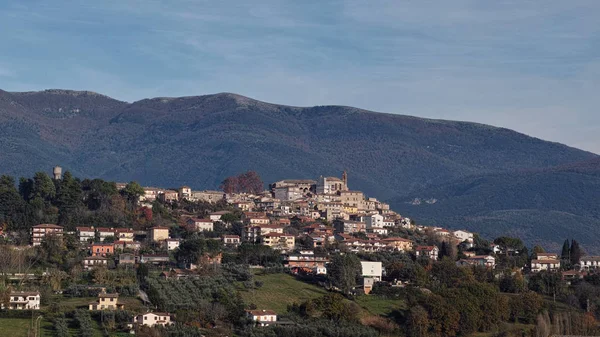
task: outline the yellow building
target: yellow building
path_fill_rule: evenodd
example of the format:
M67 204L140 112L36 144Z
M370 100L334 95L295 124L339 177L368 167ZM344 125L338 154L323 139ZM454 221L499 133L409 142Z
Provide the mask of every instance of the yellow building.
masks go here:
M106 292L101 292L98 296L98 300L89 304L89 311L98 310L115 310L124 308L124 304L118 304L118 293L110 294L104 293Z
M279 233L268 233L262 236L263 244L271 247L275 249L293 249L295 246L295 236L291 235Z
M169 228L167 227L157 226L150 229L150 233L149 234L151 241L156 242L164 241L165 240L169 238Z

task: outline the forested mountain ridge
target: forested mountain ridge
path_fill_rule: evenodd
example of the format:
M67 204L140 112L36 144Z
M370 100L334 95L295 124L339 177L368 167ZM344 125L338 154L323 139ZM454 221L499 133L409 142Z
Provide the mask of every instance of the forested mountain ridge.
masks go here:
M58 165L81 177L101 178L116 181L138 181L143 185L171 187L185 184L198 189L217 188L223 178L250 170L258 171L266 182L292 178L316 178L321 175L338 175L344 170L348 170L350 187L382 200L392 200L394 210L426 219L436 218L444 222L456 213L439 211L435 207L423 207L416 211L405 202L408 197L436 197L427 190L472 177L502 177L511 182L513 173L520 177L522 170L546 169L597 158L595 154L531 137L506 129L473 123L426 119L394 114L379 113L343 106L294 107L267 103L230 93L176 98L156 98L127 103L87 91L48 90L39 92L15 93L0 90L0 172L16 176L30 176L35 172ZM486 232L487 225L479 225L478 213L467 213L476 220L466 223L471 230ZM484 212L507 211L493 203L486 203ZM458 221L450 221L443 225L462 227L466 218L463 214ZM511 223L505 230L528 225ZM544 187L532 184L527 187L533 191ZM483 194L473 199L486 198Z

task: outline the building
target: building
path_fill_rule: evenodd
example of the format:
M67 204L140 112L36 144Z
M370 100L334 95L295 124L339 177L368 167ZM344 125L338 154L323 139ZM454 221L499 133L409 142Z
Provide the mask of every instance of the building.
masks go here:
M188 186L181 186L178 191L178 199L181 200L185 199L186 200L190 200L191 202L192 192L192 191L190 187Z
M166 250L171 251L177 249L180 245L180 239L165 239L163 242L163 246Z
M302 268L306 268L317 272L317 274L321 273L325 274L326 270L325 268L327 263L329 263L329 257L320 255L315 255L314 251L310 250L303 250L298 253L294 254L289 254L284 256L284 267L289 268L295 270Z
M89 242L93 242L95 239L96 230L92 227L76 227L76 231L77 237L80 242L88 243Z
M232 246L238 246L240 243L240 237L237 235L224 235L222 238L222 240L225 245Z
M316 189L317 194L331 194L336 193L340 191L344 191L348 190L347 183L347 174L344 172L342 179L335 177L326 177L320 176L317 182Z
M381 281L383 270L382 266L382 262L361 261L361 275L363 279L363 287L365 294L369 294L371 291L375 283Z
M147 263L157 265L164 265L168 264L170 260L169 255L163 254L157 254L153 255L149 254L147 255L141 255L139 259L139 263Z
M52 235L62 238L63 234L63 227L58 225L50 224L41 224L32 227L32 242L33 246L40 246L45 237Z
M340 233L349 234L361 232L366 232L366 225L364 222L348 220L340 219L336 219L333 223L336 233Z
M213 221L209 219L191 218L189 218L186 222L188 226L192 227L193 230L202 231L213 231Z
M149 230L149 236L150 240L154 242L158 242L163 241L169 238L169 227L157 226L153 227Z
M366 205L365 198L363 193L359 191L352 191L344 190L339 192L340 198L340 202L345 206L351 207L355 207L359 211L366 210Z
M585 269L590 270L597 269L600 265L600 256L585 256L581 258L579 263L580 269Z
M537 259L533 259L531 262L531 272L538 272L543 270L552 271L556 271L560 269L560 261L557 254L551 253L537 253L536 255Z
M260 326L269 326L277 321L277 315L274 311L270 310L246 310L247 316L250 319Z
M160 193L158 197L160 201L164 202L165 203L169 203L180 200L179 199L179 192L174 190L166 190L162 193Z
M102 243L107 237L115 237L115 233L113 228L108 228L98 227L97 230L99 238L99 239Z
M413 246L413 242L410 240L402 238L394 237L390 238L388 238L380 240L391 250L398 251L411 251Z
M121 266L131 266L135 265L136 261L137 260L135 255L134 254L126 253L122 253L124 254L120 254L118 258L118 264Z
M476 255L466 258L467 259L462 259L456 262L457 267L458 266L480 266L493 269L495 266L495 259L493 256L489 255Z
M149 313L140 314L134 317L134 324L145 325L151 327L155 325L159 325L164 326L171 324L171 317L169 313L151 312L147 312Z
M115 310L124 308L124 304L118 304L118 293L114 293L108 294L105 292L101 292L98 296L97 301L89 304L89 311L100 310Z
M269 233L278 233L283 234L283 227L275 225L256 225L252 226L250 225L244 227L243 234L243 239L246 241L256 243L259 241L260 237Z
M270 190L275 194L275 189L280 188L291 187L298 188L304 196L310 192L314 192L316 187L317 182L313 180L292 179L279 181L269 185ZM279 198L277 199L284 200Z
M295 237L292 235L280 233L269 233L262 235L262 244L266 245L275 249L293 249L295 246Z
M474 234L470 232L463 230L457 230L453 232L453 235L461 242L468 241L466 242L473 243L474 238Z
M218 211L209 214L209 219L213 221L220 221L223 215L230 214L232 213L229 211Z
M106 243L108 244L100 243L95 243L91 245L91 249L90 249L92 256L101 256L105 257L105 256L114 254L114 243Z
M417 246L415 249L415 254L417 258L422 257L426 257L432 260L437 260L439 255L439 250L437 246Z
M225 194L221 191L214 191L207 190L203 191L192 191L191 194L191 200L194 201L211 203L215 203L221 201L225 199Z
M107 267L108 265L108 260L106 257L100 256L91 256L83 259L83 266L84 270L89 270L95 267Z
M9 302L7 306L7 310L40 310L40 305L41 297L39 292L10 292L9 297ZM2 305L2 309L4 309L4 305Z
M129 228L119 228L115 229L114 234L116 240L130 242L134 241L134 233L133 229Z
M164 193L164 189L157 188L151 187L143 187L144 191L144 195L142 198L143 201L150 202L157 200L160 194Z
M306 194L302 188L294 186L285 186L283 187L277 187L273 189L273 194L274 198L283 201L294 201L302 198Z

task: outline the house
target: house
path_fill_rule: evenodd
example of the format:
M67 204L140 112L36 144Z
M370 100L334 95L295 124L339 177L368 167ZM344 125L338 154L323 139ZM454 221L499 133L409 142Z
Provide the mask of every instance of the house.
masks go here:
M106 237L115 237L115 233L113 228L108 228L98 227L97 230L101 243L102 242L104 241Z
M270 222L269 218L265 216L252 216L250 217L246 217L243 219L243 223L246 225L268 225Z
M5 307L9 310L39 310L41 297L39 292L10 292L8 296L9 304ZM2 304L1 308L4 309L4 304Z
M275 249L293 249L295 245L295 236L281 233L268 233L262 236L263 244L267 246L271 247Z
M220 221L222 216L227 214L231 214L231 212L229 211L218 211L209 214L209 219L213 221Z
M408 251L412 250L413 242L410 240L402 238L396 237L391 237L393 238L388 238L380 240L390 249L396 251Z
M169 238L169 227L159 226L154 226L156 227L152 227L149 231L149 237L151 241L156 242L160 242L165 240Z
M114 243L106 243L108 244L100 243L95 243L91 245L90 253L91 251L92 256L105 256L114 254Z
M192 191L191 194L191 200L194 201L212 203L216 203L225 199L225 194L221 191L217 191L205 190L203 191Z
M536 256L538 260L559 260L558 255L559 254L551 253L537 253Z
M582 269L590 270L599 268L600 266L600 256L583 256L585 257L581 257L579 264L581 270Z
M163 242L163 246L166 250L171 251L177 249L180 245L180 239L165 239Z
M361 261L361 275L363 279L363 287L365 294L369 294L371 291L375 283L381 281L383 268L382 267L382 262Z
M437 260L439 255L439 250L437 246L417 246L415 249L415 254L417 258L422 257L426 257L432 260Z
M368 215L363 218L364 223L365 221L367 232L371 233L375 233L382 234L377 231L380 230L384 230L384 218L382 215L378 214L371 214L373 215ZM386 228L385 233L383 234L387 234L387 229Z
M340 196L340 201L344 206L355 207L359 211L366 210L366 205L365 198L363 193L359 191L351 191L345 190L347 191L339 191L338 193Z
M143 201L149 202L153 202L154 201L158 198L161 193L164 193L164 190L159 188L151 187L143 187L144 191L144 196L142 197Z
M192 191L190 187L188 186L181 186L178 191L178 196L179 200L188 200L192 201L191 199L192 195Z
M63 234L63 227L58 225L50 224L41 224L32 227L32 242L33 246L39 246L45 237L52 235L62 238Z
M361 232L366 232L366 225L364 222L347 220L337 219L333 223L336 233L340 233L349 234Z
M136 251L140 249L142 244L138 241L126 241L118 240L113 243L114 249L117 250L121 250L130 249Z
M115 229L114 234L116 240L130 242L134 241L134 233L133 229L129 228L119 228Z
M124 254L120 254L118 258L118 264L121 265L126 266L131 265L131 266L135 265L136 261L136 257L134 254L126 253L122 253Z
M222 238L222 240L225 245L232 246L238 246L240 243L240 237L237 235L224 235Z
M542 259L539 259L539 253L538 255L538 259L533 259L531 262L531 271L534 272L538 272L544 270L551 271L555 271L560 269L560 260L556 259L552 259L548 258L544 255Z
M177 269L173 268L168 271L163 271L159 276L159 277L167 279L174 279L195 278L200 278L200 275L190 269ZM198 268L193 268L196 269Z
M275 225L256 225L252 226L250 225L244 227L243 232L243 239L246 241L255 243L258 242L260 237L269 233L278 233L283 234L283 228L279 226Z
M149 313L140 314L134 317L134 324L145 325L151 327L155 325L159 325L164 326L171 324L171 317L169 313L151 312L147 312Z
M161 265L168 264L170 260L169 255L163 254L157 254L155 255L141 255L139 259L139 263L148 263L156 265Z
M467 241L468 242L472 243L474 239L474 234L470 232L463 230L457 230L452 232L452 234L461 242Z
M191 218L189 218L186 222L188 226L189 226L193 228L193 230L202 231L213 231L213 221L209 219Z
M573 270L567 270L569 271L564 271L560 274L562 274L562 279L565 280L568 285L570 285L572 281L577 280L583 279L585 275L585 272Z
M260 326L269 326L277 321L277 315L274 311L270 310L246 310L247 316L250 319Z
M85 257L83 260L83 264L84 270L89 270L95 267L103 266L106 267L108 266L108 260L106 257L100 256L91 256L89 257Z
M489 255L478 255L480 256L474 255L476 256L469 257L465 259L462 259L456 262L457 267L458 266L482 266L488 268L494 268L495 266L495 259L493 256Z
M102 310L111 310L124 309L124 304L118 304L118 293L111 293L101 292L98 296L97 301L89 304L89 311Z
M93 227L76 227L76 232L78 240L85 243L89 242L94 241L95 237L96 231Z
M284 256L284 267L289 268L293 271L302 268L307 268L317 272L318 275L320 273L325 274L326 272L326 264L329 263L329 259L327 256L319 255L315 255L314 251L310 250L302 250L298 253L294 254L289 254Z
M165 203L170 203L179 200L179 192L174 190L166 190L164 191L158 195L159 200Z

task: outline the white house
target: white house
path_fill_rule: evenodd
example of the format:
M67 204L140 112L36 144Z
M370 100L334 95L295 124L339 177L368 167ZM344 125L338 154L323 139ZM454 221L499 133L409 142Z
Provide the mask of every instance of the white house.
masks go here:
M165 326L171 324L171 317L168 313L152 312L141 314L134 317L134 324L145 325L151 327L155 325L160 325Z
M247 316L257 324L257 325L262 326L268 326L273 323L277 321L277 315L274 311L270 310L246 310Z
M180 240L178 239L173 239L169 238L171 239L166 239L162 242L164 242L164 246L169 252L178 248L180 244Z
M213 231L213 221L209 219L190 218L187 220L187 224L193 226L195 230L202 231Z
M467 241L468 242L473 242L474 238L474 234L470 232L463 230L457 230L453 232L453 235L461 242Z
M221 220L221 217L226 214L230 214L232 212L228 211L218 211L209 214L209 219L213 221L217 221Z
M531 271L534 272L538 272L543 270L554 271L559 270L560 268L560 260L556 259L535 259L531 261Z
M108 259L104 257L100 256L90 256L83 259L84 270L89 270L95 267L107 266L108 264Z
M41 297L39 292L11 292L9 295L9 302L7 308L10 310L40 310L40 301ZM2 305L2 309L4 309L4 305Z
M600 267L600 256L585 256L580 259L580 260L579 264L581 269L595 269L599 267Z
M415 249L415 254L418 258L422 256L427 257L432 260L438 260L439 250L437 246L417 246Z
M94 241L96 232L94 228L95 227L76 227L77 236L80 242L84 242L86 243L90 241Z
M381 281L382 274L383 270L382 266L382 262L361 261L361 265L362 269L361 275L363 278L363 289L366 295L370 293L375 283Z

